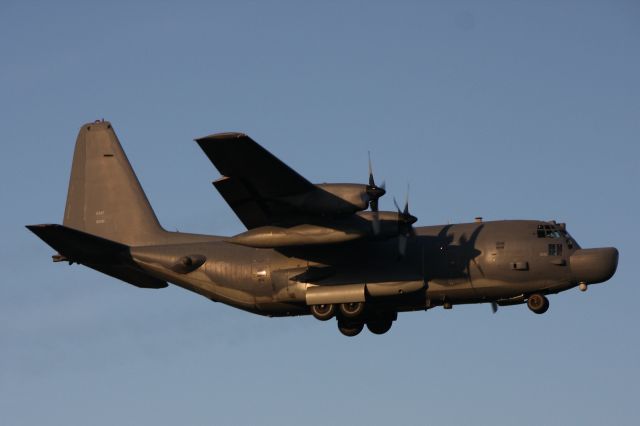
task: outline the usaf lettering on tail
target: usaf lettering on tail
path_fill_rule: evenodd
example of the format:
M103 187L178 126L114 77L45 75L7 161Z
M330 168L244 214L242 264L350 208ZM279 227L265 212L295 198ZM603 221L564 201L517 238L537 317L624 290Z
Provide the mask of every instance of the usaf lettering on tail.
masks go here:
M421 227L413 227L417 219L409 213L408 201L396 211L378 211L378 199L385 194L384 185L377 186L369 165L369 184L312 184L243 133L217 134L197 139L197 143L223 176L212 183L248 230L231 238L166 231L161 227L109 122L101 121L84 125L80 130L75 149L63 224L32 225L27 227L58 252L52 260L81 264L141 288L162 288L172 283L212 299L250 312L270 316L312 315L322 321L337 318L338 329L347 336L355 336L366 326L373 334L387 333L400 312L424 310L439 306L449 309L455 304L490 303L495 313L498 306L525 304L538 315L549 309L547 295L608 280L617 269L618 251L614 248L582 249L561 223L525 220L484 222L479 218L473 223Z

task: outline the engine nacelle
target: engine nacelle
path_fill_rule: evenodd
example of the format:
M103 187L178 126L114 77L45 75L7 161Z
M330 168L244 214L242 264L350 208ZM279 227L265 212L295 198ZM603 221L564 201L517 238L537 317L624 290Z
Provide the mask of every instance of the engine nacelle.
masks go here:
M401 218L397 212L382 211L378 212L363 211L342 219L337 219L329 222L316 224L303 224L289 227L273 226L267 226L257 227L232 237L228 241L232 243L257 248L272 248L292 246L299 246L333 244L346 242L364 238L386 239L398 236L401 229L400 224ZM376 216L379 223L379 233L374 233L373 220Z
M281 201L295 207L301 211L309 213L313 215L333 215L350 214L367 209L370 202L380 196L380 192L376 192L364 184L340 183L325 183L323 184L316 184L316 189L303 194L280 198Z
M369 194L367 189L367 185L362 184L342 183L326 183L322 184L317 184L316 187L354 207L352 211L359 211L367 209L372 198Z
M271 248L291 246L320 245L345 242L361 238L368 234L367 232L355 229L338 229L331 227L317 225L305 224L287 228L275 226L266 226L255 228L230 238L229 242L246 246L258 248Z

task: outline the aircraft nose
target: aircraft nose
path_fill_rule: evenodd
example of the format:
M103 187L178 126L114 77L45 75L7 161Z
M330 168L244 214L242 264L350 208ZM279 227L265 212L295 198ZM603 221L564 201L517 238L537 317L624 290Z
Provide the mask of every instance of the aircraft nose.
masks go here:
M574 283L579 283L583 282L589 284L601 283L611 278L614 274L617 268L618 258L619 254L617 249L613 247L608 247L604 248L580 249L574 252L570 257L570 267Z

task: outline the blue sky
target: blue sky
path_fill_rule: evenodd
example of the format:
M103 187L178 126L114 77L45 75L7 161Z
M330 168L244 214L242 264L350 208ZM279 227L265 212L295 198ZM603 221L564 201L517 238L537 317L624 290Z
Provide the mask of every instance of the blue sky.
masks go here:
M9 425L216 424L417 424L635 424L640 414L639 290L634 267L638 258L640 95L640 3L632 1L246 2L51 2L3 1L0 5L0 98L2 233L0 253L0 423ZM141 290L84 268L50 263L51 249L22 227L26 224L61 222L75 136L82 123L102 118L111 120L162 224L168 229L230 236L244 229L210 183L218 175L192 139L216 131L244 131L314 182L366 182L368 150L372 153L377 179L386 181L389 194L381 200L382 208L392 209L392 194L401 200L408 182L411 186L411 209L421 225L469 221L478 214L487 220L525 218L561 220L584 247L617 246L622 255L615 278L582 294L576 290L550 297L550 312L538 317L521 306L502 308L495 316L485 304L401 315L390 333L381 337L365 333L351 340L340 335L333 323L321 323L311 318L268 319L238 311L173 286L163 290Z

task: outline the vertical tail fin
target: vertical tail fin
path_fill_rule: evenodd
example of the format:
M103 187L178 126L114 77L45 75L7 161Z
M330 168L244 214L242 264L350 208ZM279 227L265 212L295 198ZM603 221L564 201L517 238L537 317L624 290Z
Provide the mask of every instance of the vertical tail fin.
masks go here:
M105 121L86 124L80 129L76 143L63 222L66 226L131 246L153 244L164 233L110 123Z

